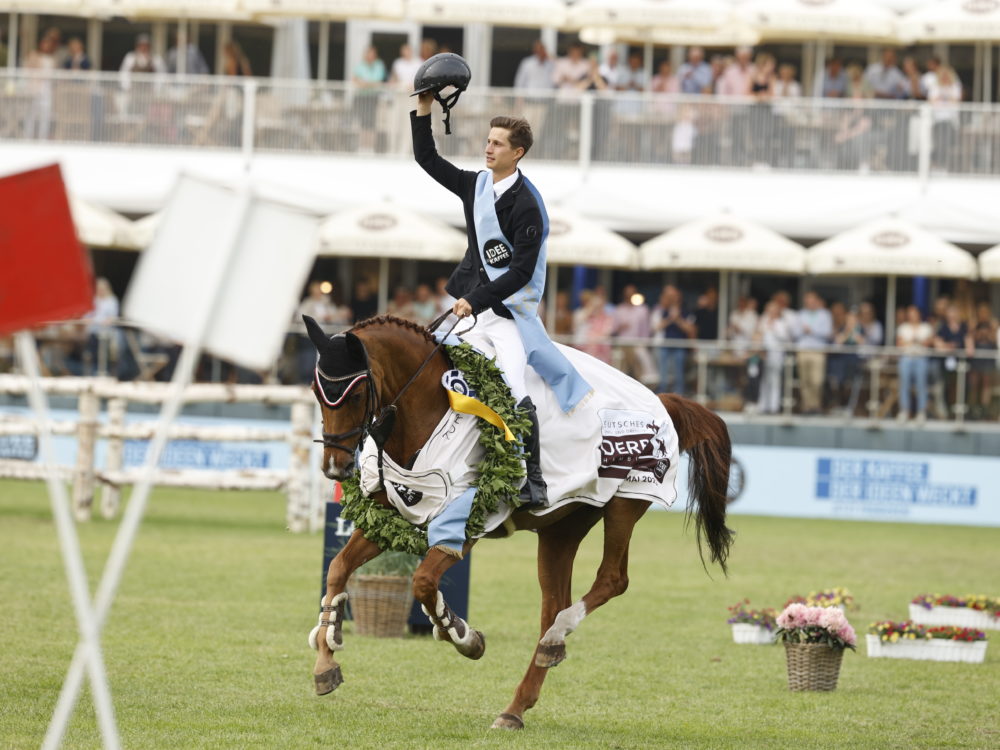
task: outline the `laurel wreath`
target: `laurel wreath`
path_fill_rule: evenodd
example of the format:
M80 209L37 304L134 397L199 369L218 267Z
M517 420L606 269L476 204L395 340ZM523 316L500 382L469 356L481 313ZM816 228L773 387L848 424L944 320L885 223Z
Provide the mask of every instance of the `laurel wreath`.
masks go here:
M473 482L476 492L466 527L466 538L470 540L482 534L488 517L503 501L516 508L519 504L517 489L524 475L522 437L532 428L526 411L518 408L495 362L475 350L466 342L456 346L444 347L454 367L460 370L480 401L495 411L518 438L508 442L500 429L480 418L478 443L484 448L484 456L477 466L478 478ZM360 490L360 472L356 472L343 481L342 517L354 522L367 538L383 550L395 550L424 556L428 548L426 525L411 524L394 509L380 505L371 497L366 497Z

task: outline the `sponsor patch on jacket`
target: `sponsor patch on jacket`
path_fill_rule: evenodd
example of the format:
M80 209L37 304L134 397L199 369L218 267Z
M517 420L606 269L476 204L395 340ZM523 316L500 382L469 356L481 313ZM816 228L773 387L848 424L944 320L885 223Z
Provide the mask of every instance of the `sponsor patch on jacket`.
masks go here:
M487 241L484 245L483 251L486 263L492 267L497 268L507 267L510 263L512 259L512 252L505 242L499 239L492 239Z

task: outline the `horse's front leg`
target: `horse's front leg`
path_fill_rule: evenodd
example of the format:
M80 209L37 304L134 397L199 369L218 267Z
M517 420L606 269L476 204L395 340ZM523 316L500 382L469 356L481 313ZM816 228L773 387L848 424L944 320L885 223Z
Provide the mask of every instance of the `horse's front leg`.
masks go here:
M360 530L356 529L346 544L331 562L327 576L327 591L321 602L319 622L309 635L310 646L318 651L313 673L317 695L325 695L336 689L343 681L340 665L333 659L333 652L343 648L342 629L345 606L348 596L345 590L348 578L360 566L380 554L382 550L375 544L367 539Z
M428 615L434 627L434 638L452 643L461 655L471 659L480 659L485 651L485 639L481 632L473 629L449 608L438 587L442 576L450 567L459 561L458 557L447 553L437 548L432 548L415 572L413 580L415 598L421 603L424 613ZM473 543L468 541L463 548L463 555L468 553Z

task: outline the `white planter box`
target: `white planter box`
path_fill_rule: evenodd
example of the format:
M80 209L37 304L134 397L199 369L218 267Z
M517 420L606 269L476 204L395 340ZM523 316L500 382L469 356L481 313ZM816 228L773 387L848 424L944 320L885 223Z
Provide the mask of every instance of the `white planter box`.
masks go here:
M733 623L731 625L734 642L744 644L753 644L768 645L774 642L775 633L763 627L745 623Z
M986 612L966 607L957 607L935 606L929 610L921 605L910 603L909 608L910 619L916 623L935 626L948 625L971 628L979 630L995 629L1000 631L1000 619Z
M878 635L868 634L866 638L868 656L875 658L893 658L974 663L982 663L985 658L987 641L966 642L940 639L922 640L902 639L896 642L882 642Z

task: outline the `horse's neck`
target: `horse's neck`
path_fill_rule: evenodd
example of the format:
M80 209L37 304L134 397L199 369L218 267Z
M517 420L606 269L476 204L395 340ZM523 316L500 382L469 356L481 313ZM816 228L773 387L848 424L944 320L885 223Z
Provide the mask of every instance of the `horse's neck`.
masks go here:
M432 355L435 345L416 332L397 326L387 327L364 341L371 360L380 370L379 385L381 406L388 406L398 395L396 424L385 447L387 454L398 463L404 463L425 444L448 408L448 401L440 381L445 368L445 360L442 354ZM431 360L416 379L410 382L429 355Z

